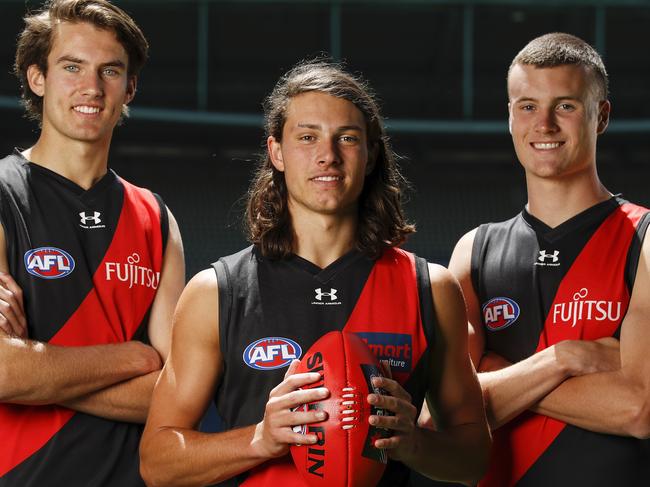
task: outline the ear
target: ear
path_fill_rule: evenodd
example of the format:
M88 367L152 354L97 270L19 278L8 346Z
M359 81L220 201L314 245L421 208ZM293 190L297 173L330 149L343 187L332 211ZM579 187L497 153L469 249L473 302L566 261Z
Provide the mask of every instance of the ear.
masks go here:
M128 78L126 91L126 95L125 99L124 104L127 105L132 101L135 96L136 92L137 84L137 76L132 76Z
M45 76L40 69L36 64L31 64L27 69L27 80L30 90L35 94L40 97L44 96L45 90L44 83L45 85Z
M597 130L597 134L602 134L606 129L608 125L611 109L611 104L608 99L603 101L599 102L598 120Z
M285 168L283 158L281 143L272 136L269 136L267 140L267 150L273 165L279 172L284 172Z
M508 104L508 129L511 136L512 134L512 107L510 101Z

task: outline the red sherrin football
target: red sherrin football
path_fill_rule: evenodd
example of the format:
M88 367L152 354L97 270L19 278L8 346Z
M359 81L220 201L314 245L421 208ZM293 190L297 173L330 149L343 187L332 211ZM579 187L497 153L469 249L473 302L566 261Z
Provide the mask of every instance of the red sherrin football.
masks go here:
M293 427L296 432L317 434L318 442L313 445L295 445L291 447L291 453L296 467L309 487L375 487L384 472L387 460L386 451L374 448L374 441L388 435L387 431L369 425L368 418L371 414L382 415L384 411L368 405L366 397L372 391L371 377L382 375L377 359L363 341L354 333L334 331L321 337L303 356L297 372L320 372L322 379L308 387L326 387L331 393L327 399L303 405L297 409L310 410L318 409L328 412L328 419L322 422Z

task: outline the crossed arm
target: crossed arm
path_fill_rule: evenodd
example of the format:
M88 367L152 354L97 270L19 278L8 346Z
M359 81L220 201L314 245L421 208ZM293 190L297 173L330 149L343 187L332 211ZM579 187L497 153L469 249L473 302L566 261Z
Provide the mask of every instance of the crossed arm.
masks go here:
M320 380L318 374L294 374L297 360L290 366L283 381L270 392L263 419L257 424L219 433L203 433L195 430L220 380L224 365L219 345L218 288L215 272L207 269L191 280L180 299L174 320L171 353L154 391L151 410L141 444L141 472L148 485L203 485L223 481L267 461L287 454L290 444L314 444L316 435L294 433L291 426L324 420L318 411L294 412L292 408L328 395L325 388L298 390L301 386ZM386 448L391 456L431 476L471 482L479 478L486 464L489 440L478 384L467 353L465 315L459 288L452 276L434 268L434 294L437 302L446 303L436 308L439 320L444 322L438 366L444 366L445 372L437 377L429 395L437 413L447 422L438 432L430 428L430 418L425 413L417 425L416 410L405 390L391 379L375 379L375 384L387 390L392 396L369 395L368 401L396 414L391 417L370 416L370 423L395 431L393 437L375 442L377 447Z
M635 283L628 310L622 324L620 342L611 337L593 341L568 340L558 343L512 365L494 352L486 351L479 305L471 278L471 252L475 231L467 233L458 243L450 260L450 269L460 281L467 302L470 331L470 347L473 359L478 364L479 378L486 404L488 420L494 430L528 409L592 431L642 438L650 437L650 363L647 359L647 351L650 346L650 334L646 331L650 307L650 239L644 239Z
M22 306L22 291L6 272L8 268L4 232L0 226L0 271L4 272L0 277L0 402L31 405L58 404L80 411L114 420L144 422L147 414L151 393L169 346L171 316L184 282L184 266L180 231L170 212L170 232L163 265L161 282L150 314L149 334L153 347L134 341L116 344L75 347L56 346L28 339L26 331L26 323Z

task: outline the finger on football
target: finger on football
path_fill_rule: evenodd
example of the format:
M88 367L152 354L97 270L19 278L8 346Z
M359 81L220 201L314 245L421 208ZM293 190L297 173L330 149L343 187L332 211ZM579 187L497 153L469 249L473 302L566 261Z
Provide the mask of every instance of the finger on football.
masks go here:
M412 425L407 423L409 421L402 417L396 416L383 416L371 415L368 419L370 424L376 427L399 432L408 432L412 429Z
M298 445L312 445L318 443L318 438L316 434L308 433L310 434L305 434L297 433L292 431L289 433L287 433L286 443Z
M411 402L411 397L409 393L396 381L389 378L376 376L372 378L372 382L373 386L384 389L386 392L392 396L398 397L408 402Z
M325 411L296 411L292 412L290 420L292 426L296 426L309 424L321 422L326 420L328 416Z
M399 436L390 436L392 437L378 439L375 441L374 446L379 449L391 450L396 448L400 445L402 438Z
M294 374L300 363L300 359L295 359L293 360L292 360L284 376L284 379Z
M323 378L319 374L314 372L310 372L308 373L295 373L286 377L284 380L271 390L270 397L278 396L286 394L301 387L311 384Z
M386 377L388 378L392 378L392 372L389 361L384 359L383 359L379 361L382 374Z
M295 390L285 395L282 400L284 402L283 406L291 408L305 404L318 401L327 398L329 395L329 390L323 387L317 387L319 388L307 389L303 389Z

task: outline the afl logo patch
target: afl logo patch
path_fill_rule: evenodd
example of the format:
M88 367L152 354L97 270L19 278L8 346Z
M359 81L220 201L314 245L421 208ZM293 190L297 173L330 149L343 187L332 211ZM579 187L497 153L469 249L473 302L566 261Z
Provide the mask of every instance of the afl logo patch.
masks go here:
M482 306L483 316L485 325L489 331L497 331L506 328L515 322L518 318L520 314L520 306L513 300L506 297L497 297L490 300Z
M281 337L267 337L258 340L248 345L244 351L243 356L243 360L249 367L260 370L269 370L276 369L288 366L292 360L300 358L302 351L300 345L296 342L290 339Z
M54 247L40 247L26 252L24 256L25 267L28 273L43 279L55 279L62 278L72 273L75 267L75 262L71 255L65 251Z

